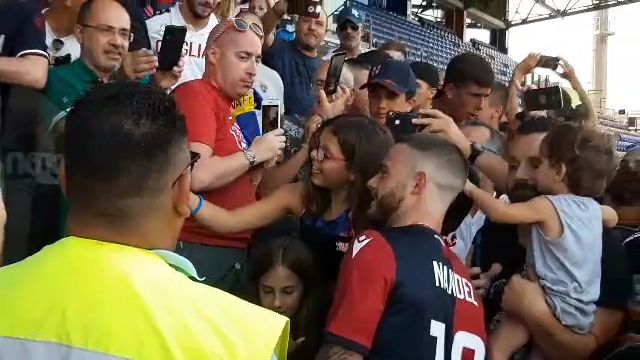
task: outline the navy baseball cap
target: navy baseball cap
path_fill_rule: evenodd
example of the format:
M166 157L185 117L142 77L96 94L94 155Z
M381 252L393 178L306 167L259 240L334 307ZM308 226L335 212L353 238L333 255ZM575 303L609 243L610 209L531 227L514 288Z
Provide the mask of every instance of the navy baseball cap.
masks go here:
M374 84L379 84L396 93L399 94L415 93L417 80L408 62L399 60L386 60L381 64L374 67L370 70L368 81L359 89L367 88Z
M344 21L349 20L357 25L361 25L365 21L364 17L364 13L358 10L351 7L346 6L337 14L337 24L339 25L343 23Z

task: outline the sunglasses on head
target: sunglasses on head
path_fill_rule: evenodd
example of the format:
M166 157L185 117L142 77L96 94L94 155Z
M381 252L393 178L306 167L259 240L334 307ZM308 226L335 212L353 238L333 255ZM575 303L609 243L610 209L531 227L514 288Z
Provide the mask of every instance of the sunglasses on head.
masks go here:
M349 29L355 32L359 30L359 25L356 24L350 21L346 21L338 25L337 30L340 32L347 31L345 30Z
M211 42L214 42L222 36L225 32L231 28L235 28L235 30L241 32L245 32L251 29L260 39L262 41L264 37L264 32L262 28L258 25L254 23L250 23L243 19L237 18L233 18L225 21L224 26L219 28L218 32L213 35Z

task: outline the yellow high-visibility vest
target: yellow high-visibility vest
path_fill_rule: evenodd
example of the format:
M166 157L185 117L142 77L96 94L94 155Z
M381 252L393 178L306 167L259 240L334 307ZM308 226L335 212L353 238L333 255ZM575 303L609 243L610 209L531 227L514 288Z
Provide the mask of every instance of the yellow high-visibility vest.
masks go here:
M79 359L85 360L122 359L160 359L286 360L289 331L288 319L219 290L191 280L183 272L175 270L160 256L152 251L111 243L68 236L21 262L0 269L0 360Z

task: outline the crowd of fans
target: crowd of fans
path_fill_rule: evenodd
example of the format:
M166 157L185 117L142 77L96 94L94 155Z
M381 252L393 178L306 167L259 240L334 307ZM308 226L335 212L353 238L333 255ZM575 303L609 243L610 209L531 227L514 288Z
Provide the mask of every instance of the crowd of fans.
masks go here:
M37 0L0 0L0 104L2 172L0 215L0 333L0 359L415 359L638 358L640 350L640 150L631 150L620 159L612 135L601 131L595 111L569 62L561 60L559 73L578 94L582 104L557 110L529 112L522 109L523 79L537 67L541 55L532 53L517 66L509 85L496 81L490 64L479 55L464 52L451 59L443 75L429 62L409 62L403 43L390 42L374 50L361 50L365 18L347 5L335 17L340 47L327 55L320 51L329 25L325 11L317 17L289 16L285 0L146 2L107 0L51 0L44 6ZM160 71L158 56L166 28L171 25L187 27L182 56L174 68ZM332 53L347 54L335 94L325 93ZM416 133L392 137L390 114L409 114ZM280 104L280 128L263 132L261 118L265 104ZM279 30L296 24L293 40Z

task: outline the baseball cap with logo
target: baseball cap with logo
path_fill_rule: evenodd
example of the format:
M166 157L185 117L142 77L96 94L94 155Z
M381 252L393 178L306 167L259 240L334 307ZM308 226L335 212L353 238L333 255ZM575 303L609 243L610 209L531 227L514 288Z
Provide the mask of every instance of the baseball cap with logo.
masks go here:
M358 10L348 6L346 6L337 14L337 20L336 24L338 25L342 24L346 20L352 21L355 25L361 25L365 21L364 17L364 13Z
M399 60L386 60L381 64L376 66L371 69L367 83L361 86L361 90L367 88L374 84L379 84L392 91L398 94L415 94L416 90L416 78L408 62Z

